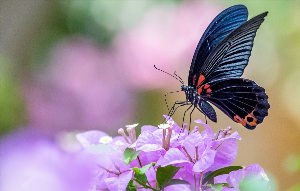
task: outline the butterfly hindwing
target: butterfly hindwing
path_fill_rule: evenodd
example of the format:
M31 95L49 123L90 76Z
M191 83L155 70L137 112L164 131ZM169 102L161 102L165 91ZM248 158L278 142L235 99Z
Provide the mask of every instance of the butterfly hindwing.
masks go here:
M257 31L260 26L264 20L264 18L267 14L267 11L251 19L243 24L231 33L215 48L213 52L209 55L199 71L200 73L198 81L198 87L201 83L205 83L224 78L234 78L239 77L243 74L244 70L248 63L249 57L250 57L254 39ZM203 75L202 79L199 78ZM206 80L201 80L204 78Z
M195 87L197 82L194 80L199 78L200 70L208 56L221 41L226 37L234 30L240 26L247 21L248 15L247 8L243 5L236 5L231 7L230 7L223 11L218 15L214 19L207 28L201 38L198 44L194 54L189 73L188 85Z
M236 122L241 124L249 129L254 129L258 124L263 122L264 118L268 115L268 110L270 106L268 102L268 97L265 92L265 90L254 82L250 80L241 78L230 78L228 79L224 79L216 80L207 84L206 85L210 91L209 92L205 91L201 92L202 98L212 103L232 119Z

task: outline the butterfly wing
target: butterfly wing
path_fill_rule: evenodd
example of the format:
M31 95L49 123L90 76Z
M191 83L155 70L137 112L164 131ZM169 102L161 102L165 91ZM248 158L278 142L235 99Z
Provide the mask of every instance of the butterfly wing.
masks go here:
M236 5L231 7L230 7L223 11L218 15L214 19L210 24L205 31L198 44L194 54L189 73L188 81L188 85L191 86L196 87L196 81L199 77L200 71L201 68L208 56L221 41L226 37L234 30L240 26L247 21L248 15L247 8L243 5Z
M225 37L223 41L218 44L215 49L211 52L202 66L199 72L199 77L197 83L197 88L201 86L201 84L224 78L234 78L239 77L243 74L244 70L248 63L249 57L250 57L254 39L257 31L264 19L268 12L265 12L249 20L236 29L226 37Z
M265 92L265 90L254 82L250 80L241 78L230 78L228 79L221 79L205 84L206 87L200 94L202 98L212 103L222 111L234 121L241 124L249 129L254 129L258 124L263 122L264 118L268 115L268 110L270 106L268 102L268 97Z

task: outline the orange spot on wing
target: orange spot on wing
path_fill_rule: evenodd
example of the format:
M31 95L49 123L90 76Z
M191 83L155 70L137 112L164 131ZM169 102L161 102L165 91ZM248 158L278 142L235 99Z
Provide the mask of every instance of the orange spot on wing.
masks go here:
M243 125L244 126L246 126L246 121L237 115L235 115L233 119L234 121Z
M246 126L248 124L250 126L255 127L257 124L257 120L254 116L252 111L251 113L247 115L243 118L242 118L237 115L234 116L233 120L238 123L243 124L241 125Z
M257 120L254 116L252 111L251 113L246 116L245 116L244 120L246 121L248 125L252 126L256 126L257 124ZM250 120L252 121L248 121L248 118L252 119Z

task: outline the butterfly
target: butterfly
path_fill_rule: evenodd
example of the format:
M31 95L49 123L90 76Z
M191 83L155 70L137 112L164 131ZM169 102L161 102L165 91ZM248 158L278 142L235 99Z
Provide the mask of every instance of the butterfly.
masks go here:
M186 94L186 100L182 101L176 101L170 111L169 115L173 115L178 107L189 105L189 108L184 112L183 121L187 111L191 110L190 116L196 108L212 121L217 123L217 116L215 111L211 104L215 106L219 109L235 122L240 124L248 129L255 129L258 124L262 123L264 119L268 114L268 110L270 106L268 102L268 97L265 92L265 89L259 86L252 80L241 78L245 68L248 64L256 32L263 22L268 12L261 13L248 21L248 9L243 5L235 5L226 9L217 15L209 25L202 36L196 48L189 71L188 81L188 85L182 85L181 90ZM176 78L183 84L182 79L174 72Z

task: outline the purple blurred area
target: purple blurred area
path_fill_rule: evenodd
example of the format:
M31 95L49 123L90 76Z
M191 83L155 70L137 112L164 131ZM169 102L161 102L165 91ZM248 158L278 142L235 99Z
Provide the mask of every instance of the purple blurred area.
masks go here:
M102 129L110 132L128 121L132 114L134 107L134 92L122 75L122 71L117 62L112 52L103 48L92 41L81 37L73 37L63 40L56 44L51 51L47 60L47 67L37 75L34 81L24 84L24 92L29 120L31 127L44 129L50 133L53 133L65 130L69 131L79 129Z
M89 190L90 184L93 180L93 161L91 158L77 152L63 150L54 140L51 140L35 132L26 130L22 130L7 136L3 137L0 143L0 191L7 191L17 190L28 191L36 191L40 190L49 191L64 191L68 190L77 191Z
M0 0L0 140L5 140L7 136L18 139L16 132L20 129L24 132L33 132L44 136L38 139L47 142L46 147L30 140L36 140L32 133L26 135L26 141L15 144L13 142L1 143L2 152L0 158L7 157L4 165L12 159L11 166L23 167L22 160L18 161L14 157L22 159L28 150L34 162L38 156L47 158L53 155L65 162L64 154L57 154L58 146L54 143L48 143L64 132L82 131L90 129L101 130L114 135L116 130L128 124L139 123L143 125L155 125L161 123L163 114L167 112L164 102L164 93L179 90L179 83L168 75L154 69L153 64L170 73L176 72L187 84L187 77L194 50L203 32L212 19L222 10L234 4L244 4L248 7L250 18L264 11L270 11L266 20L258 31L250 60L243 77L252 79L265 88L269 98L271 109L263 124L259 125L256 130L250 132L234 122L217 109L218 125L209 122L210 127L226 127L230 124L244 139L239 145L239 153L236 164L246 164L259 163L269 174L273 174L277 181L279 190L287 190L300 181L300 161L292 162L286 161L299 153L300 131L298 120L300 113L300 89L298 84L300 72L300 35L299 14L300 4L296 1L237 1L233 2L223 1L165 0L162 1L134 0L113 1L103 0L91 1L42 1L28 0L24 1L14 0L8 1ZM185 99L179 93L168 98L169 104L176 100ZM174 117L176 121L181 121L184 109L178 111ZM202 114L194 112L193 119L204 118ZM6 182L14 176L10 174L4 177ZM7 150L16 150L12 156ZM53 173L48 168L41 171ZM31 161L30 157L26 156L26 161ZM44 150L51 153L43 155ZM17 149L19 144L26 145Z

